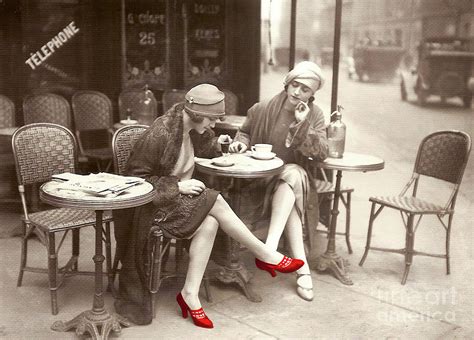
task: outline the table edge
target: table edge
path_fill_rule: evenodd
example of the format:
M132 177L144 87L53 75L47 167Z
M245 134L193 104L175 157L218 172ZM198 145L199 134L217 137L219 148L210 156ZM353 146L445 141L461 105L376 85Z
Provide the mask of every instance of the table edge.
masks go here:
M147 193L136 197L125 200L120 200L117 198L107 198L108 202L100 201L86 201L82 199L78 199L61 197L50 194L43 191L43 186L49 182L46 183L42 184L39 191L40 199L46 203L59 207L80 209L85 210L113 210L131 208L146 204L152 201L156 194L154 189Z
M213 168L209 168L199 163L195 163L196 170L200 171L202 173L209 175L225 177L238 178L243 178L243 179L247 178L251 179L252 178L262 178L279 174L282 170L285 164L283 164L276 168L269 170L264 170L257 173L253 172L246 173L238 172L233 172L229 170L221 170Z

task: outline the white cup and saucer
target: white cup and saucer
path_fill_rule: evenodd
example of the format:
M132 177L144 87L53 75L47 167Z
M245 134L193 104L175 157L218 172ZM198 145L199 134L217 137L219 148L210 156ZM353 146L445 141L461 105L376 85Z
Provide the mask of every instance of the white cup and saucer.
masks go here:
M272 149L272 145L270 144L265 144L261 143L263 144L255 144L255 145L251 147L251 156L256 159L263 160L268 160L272 159L277 155L271 151Z

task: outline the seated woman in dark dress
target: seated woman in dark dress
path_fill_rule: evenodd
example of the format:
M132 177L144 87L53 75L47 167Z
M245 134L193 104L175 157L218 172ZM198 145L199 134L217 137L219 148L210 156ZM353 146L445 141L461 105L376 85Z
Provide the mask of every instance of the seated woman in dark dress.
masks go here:
M149 129L145 131L135 145L127 165L127 171L129 175L142 177L153 184L157 195L152 203L130 210L119 211L114 214L117 244L118 249L125 249L121 257L122 267L119 278L120 282L119 295L115 304L117 312L137 324L149 324L152 320L151 301L145 277L146 242L153 222L158 223L165 236L181 239L191 239L189 251L189 263L184 287L177 296L177 302L181 308L183 317L187 317L189 311L195 324L201 327L212 328L213 324L203 311L198 296L198 292L213 245L218 227L247 248L256 256L256 266L274 275L275 271L286 273L295 271L305 264L302 260L288 258L260 241L251 233L218 192L205 186L203 182L192 178L194 167L194 156L211 157L218 155L218 144L211 129L215 125L215 121L225 114L224 95L217 87L207 84L201 84L191 89L186 95L186 102L174 106L164 115L156 119Z

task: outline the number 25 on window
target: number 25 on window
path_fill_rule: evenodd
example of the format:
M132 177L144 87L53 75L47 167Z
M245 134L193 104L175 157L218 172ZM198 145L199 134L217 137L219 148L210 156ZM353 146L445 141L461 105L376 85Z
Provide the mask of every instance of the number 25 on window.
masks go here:
M155 45L156 41L155 36L155 32L139 32L139 41L140 45Z

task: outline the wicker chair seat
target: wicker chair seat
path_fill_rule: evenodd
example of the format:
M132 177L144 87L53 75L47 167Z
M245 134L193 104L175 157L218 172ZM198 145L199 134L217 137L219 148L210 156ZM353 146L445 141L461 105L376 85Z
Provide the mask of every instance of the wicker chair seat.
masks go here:
M28 215L30 222L45 231L53 231L55 232L75 228L80 228L89 225L95 224L96 218L94 211L88 210L83 210L67 208L57 208L59 209L54 209L36 212ZM110 212L105 212L103 216L103 223L112 221L112 216Z
M333 194L335 191L335 185L332 183L328 181L318 180L315 181L316 185L317 193L322 194ZM353 188L345 187L341 187L341 193L352 192L355 190Z
M407 212L415 214L443 214L449 212L441 206L416 197L410 196L378 196L374 197L370 197L369 201L373 202L393 208Z

